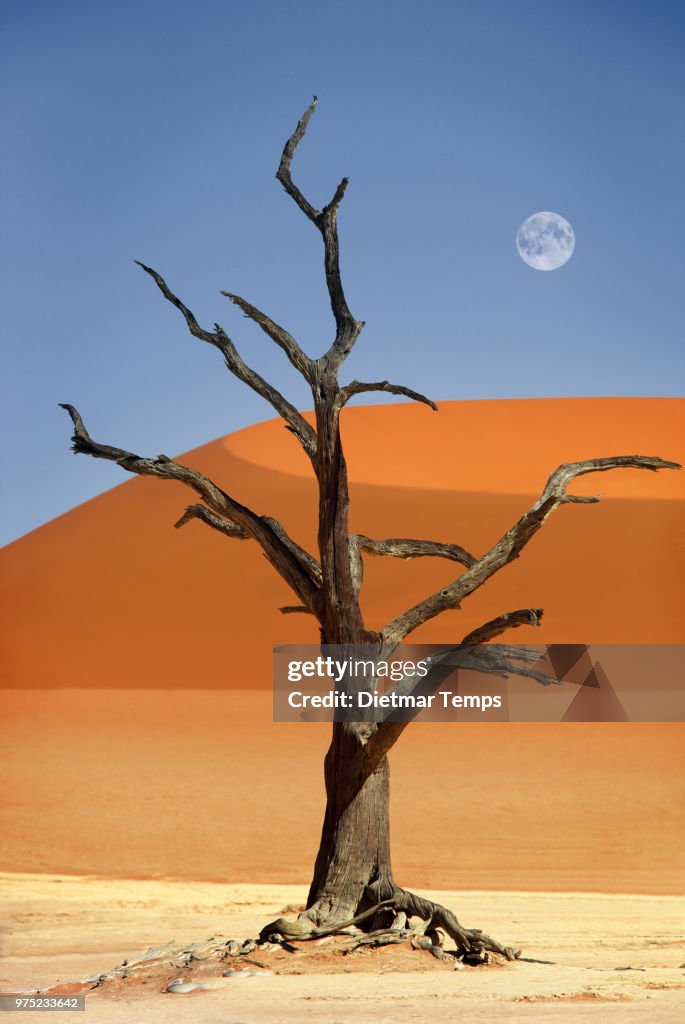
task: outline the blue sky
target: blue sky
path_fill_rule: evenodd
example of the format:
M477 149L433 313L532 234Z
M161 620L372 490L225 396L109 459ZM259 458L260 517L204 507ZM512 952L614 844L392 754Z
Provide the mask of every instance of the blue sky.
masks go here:
M294 177L316 205L326 203L343 174L351 178L340 221L344 281L352 312L368 324L348 365L349 378L389 378L440 398L569 395L673 395L683 392L683 341L683 7L664 2L508 2L501 0L358 2L243 0L231 2L6 2L2 11L0 66L5 154L1 173L4 384L2 401L3 541L10 540L123 479L118 467L68 454L69 423L57 402L77 404L95 438L146 454L177 453L272 415L270 408L226 373L216 352L188 336L180 319L132 260L154 265L206 324L221 321L247 360L306 408L311 402L282 355L218 293L223 289L239 293L280 321L316 356L328 346L332 331L318 235L273 178L283 144L315 92L320 105L294 163ZM576 232L576 253L565 267L549 274L532 271L518 257L513 239L520 222L538 210L558 211Z

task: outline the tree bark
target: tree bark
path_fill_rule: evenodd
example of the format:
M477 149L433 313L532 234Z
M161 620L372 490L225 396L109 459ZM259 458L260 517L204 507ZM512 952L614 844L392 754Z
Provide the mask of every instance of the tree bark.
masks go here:
M324 773L327 801L321 838L307 904L307 916L317 927L351 918L385 897L368 899L369 886L375 884L379 891L392 896L389 835L389 770L386 756L370 766L364 747L375 726L370 723L333 723L331 744L325 758ZM378 636L366 629L360 608L348 524L349 496L347 471L340 435L337 378L324 371L314 385L318 445L315 463L320 495L318 540L322 574L319 615L323 645L333 644L353 648L359 645L377 644ZM351 692L358 688L355 679L340 684ZM373 926L373 916L366 924Z
M327 800L320 844L307 903L307 916L318 926L352 917L372 904L392 896L395 888L392 877L390 854L389 819L389 769L387 757L383 757L374 769L369 770L364 759L357 726L346 723L334 723L331 744L326 756L324 770ZM370 898L369 893L372 886L375 899Z

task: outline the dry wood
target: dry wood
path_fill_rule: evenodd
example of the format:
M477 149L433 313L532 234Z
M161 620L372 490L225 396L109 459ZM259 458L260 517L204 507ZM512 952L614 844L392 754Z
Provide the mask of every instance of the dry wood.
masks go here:
M301 555L301 550L287 535L284 528L274 520L265 519L231 497L206 476L163 455L152 458L145 458L125 450L95 442L90 436L79 413L72 405L59 403L70 414L74 427L72 445L74 452L117 462L123 469L134 474L178 481L196 491L212 511L228 521L227 528L222 531L241 538L245 532L259 543L269 561L307 607L314 608L317 600L318 589L312 578L310 562ZM228 527L237 527L241 532L236 532ZM211 524L217 529L218 519Z
M419 557L439 557L457 562L470 568L477 560L463 548L456 544L433 541L401 538L394 538L382 540L375 540L363 535L354 535L360 548L372 555L387 556L408 559Z
M343 289L339 263L339 246L337 224L338 210L349 182L348 178L343 178L338 186L330 203L320 212L306 199L292 180L291 163L296 149L303 137L310 119L317 105L316 95L284 147L276 177L304 213L320 231L324 242L324 261L326 281L336 326L335 340L321 361L327 372L336 374L341 364L349 354L364 325L363 321L356 321L349 309Z
M403 396L428 406L435 411L439 411L437 404L422 394L404 386L391 384L387 381L383 381L371 383L363 383L356 380L340 389L339 404L344 405L353 397L358 394L373 392L383 392L399 396Z
M313 362L302 350L293 337L284 329L255 307L237 295L222 290L221 294L228 298L244 312L245 316L257 323L266 334L284 351L294 367L311 383L313 375Z
M249 539L250 535L246 529L213 512L202 505L192 505L187 508L185 512L174 525L177 530L194 519L198 520L229 537L240 539Z
M542 526L550 514L561 505L569 503L597 503L599 496L589 497L566 494L566 487L575 477L594 472L605 472L613 469L632 468L654 471L661 469L680 469L679 464L656 457L640 456L617 456L561 465L550 476L540 498L494 546L454 582L426 598L394 619L383 628L382 635L387 642L399 642L425 622L447 610L459 607L462 600L480 587L499 570L518 557L521 551Z

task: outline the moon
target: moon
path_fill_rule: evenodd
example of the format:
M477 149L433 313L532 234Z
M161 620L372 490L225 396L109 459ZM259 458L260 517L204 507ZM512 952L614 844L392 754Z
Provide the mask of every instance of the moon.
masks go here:
M560 215L554 212L539 212L531 215L519 227L516 237L516 246L519 254L526 264L536 270L545 271L555 270L566 264L573 254L575 246L575 234L570 223Z

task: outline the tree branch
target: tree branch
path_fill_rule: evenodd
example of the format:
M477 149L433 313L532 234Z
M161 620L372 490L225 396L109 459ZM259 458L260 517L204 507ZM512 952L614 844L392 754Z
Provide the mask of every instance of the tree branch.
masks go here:
M313 361L306 355L292 336L284 329L278 325L265 314L242 298L225 290L220 293L242 310L246 317L254 322L284 351L291 363L310 384L313 379Z
M260 516L228 495L203 474L161 455L154 459L144 458L128 451L95 442L90 436L79 413L72 405L59 403L69 414L74 425L73 452L116 462L124 469L134 474L178 481L195 490L212 512L193 512L192 517L204 518L213 512L229 521L227 528L221 527L213 516L210 525L237 536L230 528L234 526L258 542L267 558L306 607L314 608L318 588L312 577L311 563L316 561L290 539L283 526L275 520ZM179 525L191 518L189 508Z
M135 261L156 283L165 298L181 312L192 335L214 346L222 352L227 368L232 373L268 402L286 422L298 439L310 458L315 458L317 441L315 431L304 419L300 413L283 395L243 361L231 339L220 325L214 324L215 332L208 331L200 327L193 313L169 288L165 280L154 270L139 261Z
M544 654L524 648L501 645L482 647L478 645L510 628L525 624L538 625L542 616L542 609L527 609L504 614L473 631L458 645L441 650L424 659L430 669L424 677L406 676L391 687L388 693L416 698L420 696L428 697L436 693L442 684L458 669L470 670L505 678L515 675L531 678L546 686L559 683L558 679L516 663L542 660ZM421 712L419 707L409 707L401 711L401 716L393 709L389 709L367 742L366 755L374 765L389 751L406 727Z
M296 614L300 613L305 614L313 614L312 610L301 605L296 606L283 606L279 608L280 612L285 615L290 614Z
M439 557L460 563L467 567L473 566L476 561L475 557L458 545L454 544L423 540L396 538L381 540L375 540L360 534L350 539L355 540L360 548L372 555L397 557L404 559L409 559L417 557Z
M491 639L507 629L525 625L538 626L543 616L543 609L523 609L504 614L486 623L469 633L462 641L462 645L477 645L486 643Z
M187 508L183 516L174 524L176 529L185 525L193 519L198 519L225 536L242 540L251 539L251 535L246 529L230 521L201 505L192 505ZM279 521L269 517L262 517L262 522L267 524L281 541L291 554L301 561L313 584L318 588L321 583L322 574L319 563L304 549L295 543L287 534L283 526ZM302 613L309 614L315 614L312 608L301 605L280 607L279 610L284 614Z
M356 380L340 389L340 407L344 405L355 395L368 392L383 392L407 397L414 401L424 404L437 412L438 408L435 402L423 395L407 387L399 385L394 385L386 381L367 383L360 382Z
M229 537L242 540L251 538L248 531L234 523L213 512L202 505L193 505L188 507L183 515L173 526L177 529L181 528L193 519L198 519L215 530Z
M262 517L262 521L270 526L276 536L280 539L282 543L306 568L311 580L319 587L322 583L322 572L320 564L312 555L299 545L289 536L281 523L276 519L269 517Z
M348 178L343 178L338 186L330 203L320 211L307 200L292 180L291 163L296 149L303 137L310 119L317 105L317 98L315 97L299 121L295 130L286 143L276 175L285 190L321 233L324 243L325 276L336 327L336 338L321 362L330 373L336 374L340 366L351 350L364 325L364 321L356 321L350 311L343 291L339 263L339 247L337 225L337 213L348 184Z
M504 678L515 675L534 679L545 686L560 684L559 679L515 662L534 663L545 659L545 652L534 648L508 645L492 645L482 646L462 643L435 653L426 659L430 671L441 666L450 670L445 674L445 679L458 668ZM415 676L403 678L388 691L404 694L416 693L417 678ZM438 687L433 685L434 679L429 683L433 688L427 692L434 693ZM422 681L428 681L429 674Z
M559 685L560 681L557 677L548 675L522 665L515 664L516 660L527 661L543 660L545 656L543 652L528 651L524 648L510 648L500 645L490 645L488 646L475 648L470 655L465 654L460 666L462 669L505 678L514 675L535 680L544 686Z
M355 597L359 595L363 581L363 561L361 556L362 550L376 556L387 556L405 559L428 556L442 557L462 564L468 567L474 564L476 559L458 545L429 541L395 538L383 540L375 540L365 535L357 534L349 537L349 552L352 584ZM384 651L389 652L391 648L387 644Z
M195 337L221 349L221 345L216 335L202 328L192 312L169 288L163 277L152 268L137 260L133 262L143 269L156 283L165 298L180 311L184 318L191 334Z
M286 191L310 220L318 225L318 219L321 215L320 211L313 207L292 181L290 165L297 146L304 136L307 126L319 99L314 95L312 102L298 122L297 127L285 144L276 177Z
M637 456L621 456L564 464L557 468L550 476L540 498L522 518L486 553L453 582L406 611L386 625L381 634L384 640L390 643L398 643L423 623L449 609L457 608L464 598L477 589L499 570L519 556L520 552L542 526L550 514L562 504L597 502L599 497L588 498L566 494L566 487L575 477L594 472L603 472L619 468L634 468L655 471L662 469L681 469L680 465L657 457Z

